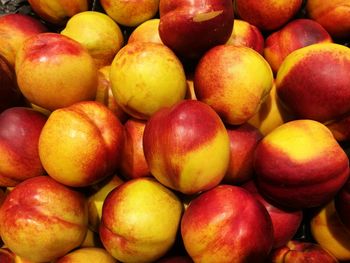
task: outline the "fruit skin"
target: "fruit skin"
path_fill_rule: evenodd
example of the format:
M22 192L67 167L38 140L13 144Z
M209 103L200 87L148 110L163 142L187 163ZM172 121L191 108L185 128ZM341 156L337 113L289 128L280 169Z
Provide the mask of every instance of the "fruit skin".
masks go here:
M130 180L119 186L108 195L103 205L102 218L100 229L100 235L102 243L108 252L114 257L120 261L125 262L151 262L156 260L163 256L171 247L174 243L179 225L182 212L182 204L176 195L164 186L152 178L139 178Z
M350 260L350 232L344 225L341 221L335 209L334 200L332 200L320 208L314 215L311 219L310 224L311 233L316 242L333 255L340 261L346 261Z
M28 15L18 14L7 14L0 17L0 54L5 57L9 64L14 68L15 62L16 54L18 50L25 40L30 37L47 31L47 28L38 20Z
M64 255L74 248L78 247L84 239L87 229L87 210L86 201L83 195L60 184L48 176L40 176L28 179L17 185L13 190L9 192L5 200L0 209L0 228L1 236L6 246L17 255L26 259L36 262L47 262Z
M132 0L101 0L100 2L103 8L108 15L119 24L129 27L134 27L150 19L155 16L158 10L159 4L159 0L140 0L136 1Z
M80 12L69 19L65 27L60 34L70 37L83 45L88 51L93 58L98 68L109 65L111 64L114 57L122 46L124 41L122 32L118 24L111 19L108 15L94 11L86 11L84 12Z
M28 0L29 3L34 12L38 14L42 18L47 21L53 24L60 25L64 24L68 18L78 13L88 10L89 6L89 0Z
M18 88L15 74L14 69L9 63L6 58L0 55L0 113L9 108L19 106L25 106L24 98Z
M313 0L308 0L306 4L306 8L308 16L322 25L328 32L333 37L338 38L342 38L347 39L350 33L350 15L349 17L350 5L347 0L335 0L331 1Z
M42 129L46 122L47 118L46 116L30 108L22 107L14 107L3 111L0 115L0 186L8 187L17 185L20 182L32 177L45 174L45 172L39 157L38 148L39 137L41 133Z
M211 0L207 1L195 0L160 0L159 6L160 18L159 32L160 37L164 44L170 47L178 56L193 59L197 59L202 56L204 52L217 45L225 44L231 35L234 19L232 0Z
M137 41L146 42L151 42L156 43L163 44L162 40L160 38L158 29L159 27L160 19L156 18L145 21L134 29L130 35L128 39L128 43L137 42Z
M121 123L109 109L100 103L92 101L84 101L72 105L52 112L45 125L42 130L39 140L39 155L43 165L48 174L53 178L63 184L74 187L79 187L91 185L98 182L107 177L115 172L119 164L124 140L124 129Z
M194 88L197 99L208 104L216 111L226 124L239 125L247 121L259 110L260 106L268 95L273 85L273 75L270 66L260 54L252 49L247 47L228 45L220 45L209 50L200 60L195 69L194 82Z
M229 44L237 46L246 46L253 49L262 55L263 55L264 47L264 38L262 34L259 29L255 26L243 20L239 19L235 19L234 22L232 33L226 44Z
M305 263L303 262L315 263L319 262L326 263L336 263L339 261L335 257L323 248L318 244L313 243L309 242L303 242L291 240L286 245L275 250L271 253L269 262L274 263Z
M220 185L212 189L203 193L193 200L184 213L181 223L181 233L186 250L194 262L264 262L266 259L272 247L273 239L273 230L270 217L265 208L247 191L240 187L228 185Z
M124 123L125 133L125 137L121 160L120 169L121 174L125 177L129 179L148 176L151 176L144 154L143 145L143 135L146 124L146 122L144 121L131 118Z
M258 187L262 194L277 203L283 206L298 209L314 207L324 204L332 199L345 183L349 175L349 161L347 155L334 138L332 134L326 126L318 122L311 120L296 120L285 123L274 130L262 139L256 148L255 155L254 166L257 176Z
M169 188L179 191L185 194L192 194L210 189L220 183L224 176L229 163L230 151L229 138L225 127L218 115L207 105L201 102L194 100L185 100L169 108L164 108L160 110L151 117L146 124L143 137L143 147L146 160L151 173L156 179Z
M342 223L348 228L348 229L350 233L350 216L349 212L350 204L350 180L348 180L341 190L338 192L335 198L335 208L338 215Z
M115 263L118 261L112 257L105 249L101 248L98 248L92 247L90 248L80 248L71 252L60 258L55 261L55 263L84 263L89 262L108 263Z
M65 36L55 33L43 33L34 36L26 40L19 50L16 57L16 65L15 69L19 88L28 101L49 110L53 110L68 106L79 101L90 100L94 98L96 94L97 80L97 69L92 58L84 47L79 43Z
M274 73L278 73L277 72L279 68L286 56L290 54L293 51L306 46L317 43L331 43L332 39L326 30L318 23L310 19L295 19L288 23L284 27L279 30L274 32L268 36L265 42L264 56L269 63Z
M174 53L165 45L148 42L136 42L125 45L118 53L113 60L110 72L110 79L112 86L112 92L117 102L125 112L135 118L142 119L147 119L157 111L162 108L171 106L184 99L186 92L186 78L183 66Z
M347 102L350 98L350 76L348 73L350 70L350 49L342 45L331 43L320 43L304 47L294 51L287 56L279 68L276 79L277 94L281 101L292 114L299 118L316 120L322 122L328 122L336 119L350 112L350 106Z
M262 30L268 30L270 31L275 30L282 26L290 20L298 12L302 5L303 0L281 0L277 1L273 0L264 0L260 1L250 0L235 0L235 10L242 20L244 20L256 26Z
M272 221L274 231L274 238L273 249L281 247L286 245L293 237L296 233L301 223L303 218L303 214L302 210L293 210L284 208L278 205L263 197L259 192L254 181L251 180L242 185L242 187L252 193L255 198L264 205L270 216Z
M254 159L254 152L256 147L258 143L263 137L259 130L253 126L247 123L237 127L227 127L227 131L230 139L230 159L229 166L227 170L224 178L224 182L230 184L240 184L252 178L254 173L253 161Z

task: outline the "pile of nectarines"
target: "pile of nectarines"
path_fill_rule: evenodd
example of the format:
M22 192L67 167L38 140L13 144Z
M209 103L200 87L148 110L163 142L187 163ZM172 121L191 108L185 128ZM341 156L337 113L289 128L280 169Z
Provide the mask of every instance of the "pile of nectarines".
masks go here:
M350 172L348 155L350 134L350 0L138 0L17 0L28 8L0 14L0 263L77 263L150 262L171 263L192 262L215 263L298 262L350 262ZM5 10L10 1L0 1L0 11Z

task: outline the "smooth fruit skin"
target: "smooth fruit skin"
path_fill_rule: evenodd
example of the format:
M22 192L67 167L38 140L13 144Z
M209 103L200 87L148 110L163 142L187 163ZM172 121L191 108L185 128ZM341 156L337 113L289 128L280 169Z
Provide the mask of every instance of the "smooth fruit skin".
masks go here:
M134 29L130 35L128 39L128 43L137 42L151 42L156 43L163 44L162 40L160 38L158 29L159 27L160 20L159 18L156 18L145 21Z
M20 47L26 39L37 34L46 32L47 28L38 20L28 15L18 14L7 14L0 17L0 54L5 57L10 65L14 67L15 63L16 54Z
M155 16L158 10L159 4L159 0L140 0L136 1L132 0L100 0L101 4L106 13L118 23L124 26L131 27L135 27L144 22L150 19Z
M46 116L30 108L22 107L14 107L6 110L0 114L0 186L8 187L17 185L20 182L32 177L45 174L45 172L39 157L38 146L39 139L42 129L46 122L47 118Z
M87 186L96 183L113 174L116 170L120 161L121 151L124 141L124 129L121 123L111 111L105 106L97 102L91 101L87 101L74 104L69 107L60 109L52 112L45 125L41 133L39 140L39 155L45 169L50 176L61 183L69 186L78 187Z
M159 8L160 16L159 34L161 39L165 45L169 46L178 56L193 59L197 59L202 56L204 52L217 45L224 44L229 38L232 32L234 18L232 0L211 0L207 1L197 0L160 0Z
M304 242L293 240L291 240L284 246L277 249L273 251L269 257L269 262L274 263L302 263L306 262L311 263L316 263L320 262L325 263L338 263L338 260L331 254L326 250L319 245L314 243L308 242Z
M125 112L134 117L140 119L147 119L157 111L162 108L171 106L184 99L186 91L186 76L182 64L173 52L165 45L147 42L135 42L126 45L121 49L115 57L111 66L110 75L110 79L112 86L112 92L117 102Z
M322 25L328 32L332 37L345 39L349 37L350 31L350 18L349 14L350 10L350 5L349 1L345 0L334 0L330 1L314 0L308 0L306 4L306 8L308 16Z
M273 86L273 76L271 68L265 59L257 52L252 49L247 47L228 45L220 45L209 50L200 60L195 69L194 82L194 88L197 99L210 105L219 115L226 124L239 125L247 121L257 112Z
M51 111L59 108L66 107L79 101L90 100L94 98L96 94L97 80L97 69L92 58L86 49L79 43L65 36L55 33L42 33L34 36L26 40L19 50L16 57L16 72L18 85L21 91L28 101Z
M236 186L226 185L220 185L212 189L203 193L191 201L182 218L181 225L181 234L186 250L194 262L264 262L272 247L273 239L273 230L270 217L266 210L249 192L242 188Z
M346 184L344 186L337 194L335 198L335 208L338 215L343 224L347 227L350 232L350 215L349 211L350 207L350 180L348 180Z
M331 200L330 202L321 207L311 219L310 224L311 233L316 242L336 257L340 261L350 261L350 232L344 225L341 221L335 209L334 200Z
M140 178L129 180L112 191L107 197L103 205L102 218L100 229L100 236L103 244L107 251L114 257L120 261L125 262L151 262L156 260L163 256L171 247L174 244L179 225L183 207L181 202L176 195L164 186L152 178Z
M276 81L277 95L285 106L298 118L311 119L323 122L328 122L339 118L350 112L350 105L346 102L350 100L350 75L348 74L350 70L350 49L342 45L331 43L320 43L301 48L292 52L285 58L278 71Z
M35 13L45 20L53 24L61 25L65 23L69 17L71 17L76 14L88 10L89 6L89 0L29 0L28 2Z
M295 19L288 23L284 27L279 30L274 32L267 37L265 43L264 56L269 63L274 73L278 73L277 72L279 68L286 56L290 54L293 51L306 46L317 43L331 43L332 39L326 30L318 23L313 20L309 19Z
M40 176L28 179L16 186L13 190L9 192L5 200L0 209L0 228L1 236L6 246L17 255L26 259L36 262L48 262L66 254L71 250L79 246L84 239L87 229L87 210L86 201L82 194L66 187L60 184L48 176Z
M83 45L88 51L93 58L98 68L109 65L111 64L114 57L123 45L124 41L124 38L120 28L116 22L111 19L108 15L94 11L87 11L83 12L80 12L69 19L65 27L60 34L70 37Z
M282 26L290 20L298 12L302 5L303 0L263 0L259 1L251 0L235 0L235 9L238 15L244 20L256 26L261 30L270 31L275 30Z
M185 100L169 108L165 108L160 110L151 117L148 121L145 128L143 138L143 147L146 160L152 175L159 181L166 186L186 194L192 194L210 189L220 183L226 172L229 162L230 147L229 142L229 138L225 127L218 115L207 105L201 102L194 100Z
M101 248L98 248L92 247L90 248L80 248L71 252L64 256L56 260L55 263L85 263L89 262L108 263L115 263L118 261L112 257L105 249Z
M264 38L260 30L255 26L243 20L239 19L235 19L234 21L232 33L226 44L229 44L237 46L245 46L253 49L262 55L263 55L264 47Z
M258 187L262 194L280 205L297 209L307 208L319 206L324 204L332 199L345 183L349 175L349 161L347 155L334 138L332 134L326 126L318 122L311 120L294 120L286 123L278 127L262 139L256 148L255 155L254 166L257 176Z

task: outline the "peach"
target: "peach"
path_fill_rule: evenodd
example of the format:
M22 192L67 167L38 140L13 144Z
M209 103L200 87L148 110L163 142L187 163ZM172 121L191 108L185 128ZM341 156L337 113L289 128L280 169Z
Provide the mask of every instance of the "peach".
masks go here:
M85 198L78 192L70 189L59 183L47 176L40 176L28 179L17 185L7 196L0 209L0 228L1 236L6 246L17 255L23 258L36 262L45 262L53 260L64 255L73 249L79 246L84 239L87 229L87 208Z
M290 22L283 27L279 30L272 33L266 39L264 52L264 56L269 63L275 74L277 72L284 59L293 51L306 46L317 43L328 43L332 42L332 39L326 30L318 23L310 19L295 19Z
M98 188L93 194L89 195L88 200L89 225L90 229L96 232L98 232L102 215L102 209L103 203L109 193L115 188L123 183L122 179L116 175L115 175L102 182L98 185Z
M35 263L35 262L25 259L22 258L17 255L7 248L6 247L2 247L1 249L0 247L0 262L3 263Z
M104 246L109 253L118 260L124 262L149 262L157 260L165 254L171 247L174 243L179 226L182 212L182 204L176 195L164 186L155 180L150 178L139 178L128 181L114 189L107 197L103 205L102 218L100 229L100 236Z
M76 187L88 186L98 182L115 172L120 161L121 150L123 146L124 138L124 129L121 123L111 111L105 106L97 102L91 101L86 101L74 104L69 107L59 109L52 112L45 125L42 130L39 140L39 156L46 171L51 177L65 185Z
M342 223L348 228L348 229L350 233L350 215L349 211L350 205L350 179L349 179L344 186L337 194L335 197L335 208L338 215Z
M315 207L324 204L332 199L345 183L349 175L349 161L347 155L335 139L330 131L326 126L319 122L311 120L294 120L286 123L275 129L263 138L258 145L255 152L255 156L254 165L257 176L258 187L261 193L280 205L297 209Z
M17 52L24 41L32 36L42 33L47 31L47 28L38 20L28 15L18 14L8 14L0 16L0 54L5 58L6 58L9 64L14 67Z
M335 209L334 200L332 200L320 208L315 215L311 218L310 225L312 235L315 240L325 249L335 256L338 260L343 261L350 261L350 233L346 227L341 222Z
M126 45L118 52L113 61L110 72L110 79L112 86L112 92L117 102L125 112L136 118L143 119L147 119L161 108L171 106L184 99L186 92L186 78L183 66L174 53L165 45L148 42L135 42Z
M92 58L84 47L79 43L65 36L55 33L43 33L34 36L26 40L19 50L16 57L16 71L18 84L21 91L26 98L32 103L49 110L54 110L62 107L66 107L78 101L90 100L94 98L96 94L97 78L97 69Z
M277 95L285 106L298 118L311 119L323 122L328 122L337 119L345 114L350 112L350 104L346 102L350 100L350 75L348 74L350 70L350 49L342 45L331 43L320 43L304 47L294 51L287 56L279 68L276 79L276 83Z
M132 0L100 0L101 4L105 12L119 24L130 27L134 27L154 17L158 11L159 0L140 0L136 1Z
M46 122L47 118L46 116L32 109L23 107L14 107L6 110L0 114L0 186L15 186L20 182L32 177L45 174L45 172L39 157L38 146L39 139L42 129Z
M65 27L60 34L70 37L83 45L88 51L94 60L98 68L105 66L110 65L114 57L123 45L124 39L120 28L117 23L112 20L108 15L99 12L91 11L84 11L86 12L81 12L71 17L68 21Z
M186 250L194 262L264 262L268 255L272 247L273 239L273 230L270 217L265 208L247 191L240 187L228 185L220 185L212 189L203 193L192 201L182 217L181 226L181 233Z
M234 22L232 33L226 44L229 44L237 46L245 46L253 49L262 55L263 55L264 47L264 38L260 30L255 26L243 20L239 19L235 19Z
M328 32L332 37L345 39L349 37L350 31L350 18L349 13L350 9L350 5L349 1L345 0L334 0L330 1L314 0L308 0L306 6L307 13L309 17L313 19L322 25Z
M129 179L141 177L150 176L151 175L144 155L143 144L143 135L146 124L146 122L144 121L131 118L124 124L125 131L125 135L124 146L122 152L121 163L120 168L121 174L125 177Z
M254 171L253 163L254 157L254 152L256 147L258 143L263 137L259 130L253 126L249 124L244 124L237 127L227 127L227 131L230 139L230 159L229 166L227 170L224 178L224 182L231 184L239 184L249 180L253 177Z
M105 249L101 248L96 248L92 247L90 248L82 248L75 250L56 260L55 263L84 263L89 262L108 263L115 263L118 261L112 257Z
M263 0L259 1L253 0L236 0L235 3L236 11L240 18L256 26L262 30L275 30L282 26L286 23L293 18L293 17L300 9L302 5L303 0L281 0L277 1L273 0Z
M158 18L153 18L155 19L150 19L142 23L133 30L128 39L128 43L137 42L151 42L156 43L163 44L162 40L160 38L158 29L159 27L160 19Z
M308 242L302 242L293 240L288 242L285 246L275 250L271 253L269 262L274 263L302 263L306 262L313 263L311 262L334 263L338 263L338 260L331 254L326 250L319 245L314 243Z
M350 139L350 114L347 114L343 116L336 120L328 122L326 125L331 131L336 140L340 142L346 141Z
M287 110L281 103L276 93L276 85L274 84L268 96L265 100L260 107L258 112L251 118L246 122L259 129L260 132L265 136L274 129L278 127L286 122L294 119L295 117L289 112Z
M61 25L65 23L69 17L71 17L76 14L88 10L89 6L89 0L28 0L29 3L34 12L39 15L43 19L51 23Z
M200 60L195 70L194 81L194 88L197 99L210 105L219 115L225 123L235 125L242 124L250 119L253 115L257 113L261 105L268 95L273 85L273 76L271 68L264 58L257 52L252 49L247 47L228 45L221 45L213 48L206 53Z
M125 122L129 117L122 109L117 103L113 95L111 86L110 77L110 72L111 66L109 65L110 66L105 66L99 69L98 72L98 83L95 100L103 104L109 108L118 118L122 123L126 123Z
M210 189L220 183L224 176L229 165L230 151L230 143L226 128L219 117L213 109L204 103L196 100L185 100L171 107L161 109L150 118L146 124L143 137L143 147L146 160L152 175L163 184L168 187L186 194L193 194Z
M103 247L99 236L99 233L97 232L92 231L89 227L88 229L84 239L80 245L79 248L92 247Z

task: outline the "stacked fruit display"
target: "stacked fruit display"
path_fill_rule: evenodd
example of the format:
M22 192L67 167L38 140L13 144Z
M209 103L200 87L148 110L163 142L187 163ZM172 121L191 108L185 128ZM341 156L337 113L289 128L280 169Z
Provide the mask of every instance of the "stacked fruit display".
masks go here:
M350 1L294 0L234 0L102 0L98 1L78 0L29 0L19 1L29 13L8 13L0 16L0 234L3 245L0 249L0 262L36 263L41 262L169 262L350 262L350 188L348 151L350 135L350 12Z

